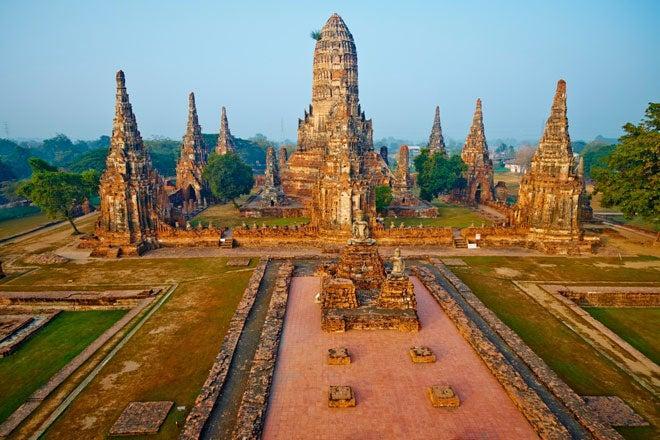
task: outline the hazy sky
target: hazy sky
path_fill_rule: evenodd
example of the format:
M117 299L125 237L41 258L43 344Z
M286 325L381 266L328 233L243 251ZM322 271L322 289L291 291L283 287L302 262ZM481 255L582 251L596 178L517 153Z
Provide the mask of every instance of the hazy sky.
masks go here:
M415 140L428 138L435 105L440 104L445 135L462 140L467 133L476 97L483 99L487 138L506 137L535 140L540 137L558 78L567 80L571 138L590 139L596 135L619 136L622 123L640 120L648 101L660 101L660 1L410 1L196 1L136 0L98 1L55 1L1 0L0 5L0 137L5 137L5 121L11 137L49 137L61 131L73 138L93 138L111 131L116 70L123 69L140 130L145 138L156 135L180 138L185 128L188 91L195 91L203 132L218 132L220 106L226 105L232 134L244 138L260 132L275 139L296 138L297 120L310 102L313 47L310 31L320 28L334 11L341 15L354 35L358 52L361 107L374 122L374 137L393 136Z

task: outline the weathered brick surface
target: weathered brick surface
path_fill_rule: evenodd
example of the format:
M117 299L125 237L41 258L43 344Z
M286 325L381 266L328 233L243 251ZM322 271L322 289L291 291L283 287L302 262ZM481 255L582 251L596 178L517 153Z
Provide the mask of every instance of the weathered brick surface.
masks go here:
M253 305L261 282L266 269L267 261L262 261L255 269L249 281L242 298L230 322L229 328L223 340L222 344L200 393L197 397L194 405L187 417L182 432L178 438L188 440L198 439L223 387L236 347L248 315Z
M599 422L595 415L585 406L581 398L547 366L545 362L528 347L520 337L505 324L473 294L470 288L437 259L430 260L442 274L446 278L452 283L474 310L478 312L488 324L514 351L532 371L539 381L545 385L571 412L579 422L583 426L597 439L617 439L621 437L617 432Z
M461 308L437 282L434 275L426 268L417 266L412 269L437 301L447 315L451 319L461 335L467 340L498 380L518 409L523 413L540 437L551 439L570 439L570 434L540 398L526 383L499 351L485 336L477 326L469 318Z
M553 247L560 241L581 241L583 234L580 212L580 196L584 187L584 178L578 175L569 137L566 98L566 84L564 80L560 80L557 85L550 115L547 121L542 138L532 160L530 171L522 177L514 218L515 224L527 226L538 236L540 241L549 241Z
M463 198L469 203L479 203L486 201L494 200L493 166L492 161L489 156L484 129L481 99L477 99L475 112L473 118L472 124L461 153L461 158L468 168L465 174L467 182L466 192Z
M236 426L231 438L248 439L256 439L261 437L277 355L282 330L285 316L290 283L294 268L290 261L286 261L279 268L275 287L271 299L263 327L260 342L257 348L250 372L248 381L237 416Z

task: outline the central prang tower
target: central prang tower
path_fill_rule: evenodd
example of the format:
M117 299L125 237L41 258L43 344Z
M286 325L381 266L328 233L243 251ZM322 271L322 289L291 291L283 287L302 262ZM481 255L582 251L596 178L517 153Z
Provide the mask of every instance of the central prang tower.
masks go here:
M312 94L312 103L298 123L298 147L287 163L287 169L283 176L283 187L288 196L298 199L306 205L314 223L322 228L347 229L361 212L369 219L375 216L374 186L389 181L391 175L380 155L373 151L372 122L366 118L359 105L357 55L353 36L340 16L333 13L322 29L314 51Z

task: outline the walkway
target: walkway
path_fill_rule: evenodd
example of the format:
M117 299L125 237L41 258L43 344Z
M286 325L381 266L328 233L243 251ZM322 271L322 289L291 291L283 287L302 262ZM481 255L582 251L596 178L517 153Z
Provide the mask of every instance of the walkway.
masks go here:
M320 329L320 309L313 299L319 288L319 279L312 277L296 277L292 282L286 318L263 437L267 439L317 438L321 439L362 438L400 438L415 439L438 438L536 438L536 434L483 363L420 282L414 279L422 330L417 333L403 333L392 331L353 331L335 334L323 333ZM437 383L449 383L461 399L461 407L456 409L432 408L425 394L426 387ZM357 404L356 408L336 409L327 407L327 389L329 385L351 385L356 393ZM439 360L433 364L412 364L407 350L414 345L427 345L434 351ZM325 357L328 347L348 347L352 357L351 365L331 366L326 364Z

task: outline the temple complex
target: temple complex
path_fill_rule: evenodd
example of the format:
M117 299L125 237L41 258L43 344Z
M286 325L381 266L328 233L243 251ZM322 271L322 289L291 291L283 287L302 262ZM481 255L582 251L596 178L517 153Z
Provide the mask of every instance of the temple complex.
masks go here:
M407 145L401 145L397 158L397 165L392 182L392 191L393 199L388 209L389 215L400 217L437 217L437 209L427 202L418 198L413 192L414 181L410 171L409 149Z
M521 180L515 218L517 224L529 227L532 234L539 236L539 241L551 247L556 241L579 240L583 235L580 218L580 197L584 188L583 180L577 171L571 147L568 126L566 98L566 84L564 80L559 80L550 115L547 121L542 138L532 160L530 170Z
M428 148L430 153L440 153L444 155L447 154L443 136L442 131L440 117L440 111L439 106L436 106L434 120L429 140Z
M223 106L221 110L221 115L220 128L216 146L215 151L217 154L222 155L226 154L230 152L235 152L236 150L234 139L230 131L225 107Z
M199 205L210 198L210 192L207 184L203 179L202 175L206 162L206 152L198 119L195 101L194 93L191 92L189 96L188 123L181 147L180 157L176 167L176 188L181 191L182 198L184 205L191 203Z
M298 138L297 149L287 161L287 171L283 177L283 186L286 194L304 204L309 211L313 223L320 227L330 229L349 229L357 211L362 211L370 220L375 214L375 203L373 189L376 184L389 183L390 177L387 165L379 154L373 150L372 131L372 122L366 118L360 107L358 95L358 74L356 49L352 35L339 15L333 14L322 28L314 52L312 94L312 103L298 124Z
M109 252L115 252L122 255L138 255L147 250L158 246L155 235L160 222L170 217L168 198L162 189L163 183L161 178L152 166L151 158L148 150L143 143L126 89L124 73L120 70L116 75L117 88L114 120L110 148L106 161L106 169L101 178L99 191L100 201L100 216L95 229L100 245L95 251L95 255L103 255Z
M477 99L475 111L472 124L461 154L461 158L468 168L465 175L467 182L467 186L464 197L467 203L477 203L494 200L493 165L489 155L484 129L481 99Z

